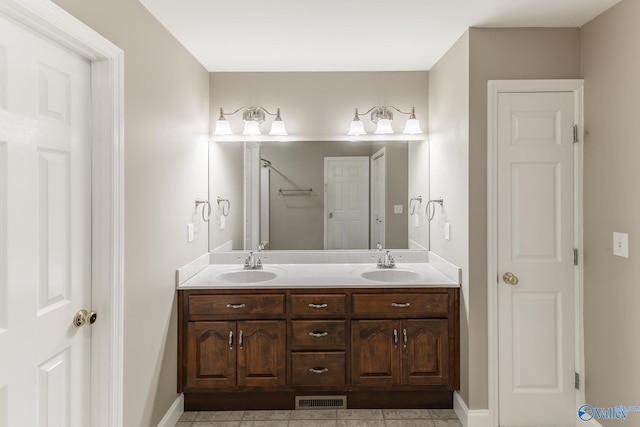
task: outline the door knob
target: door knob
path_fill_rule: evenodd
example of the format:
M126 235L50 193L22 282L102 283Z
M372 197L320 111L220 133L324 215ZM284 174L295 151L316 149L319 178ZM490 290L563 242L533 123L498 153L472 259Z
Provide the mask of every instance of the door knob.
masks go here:
M510 272L507 272L503 274L503 279L504 283L514 286L518 284L519 280L517 276Z
M89 324L90 325L96 322L97 317L97 313L93 312L90 312L86 310L82 309L75 314L73 321L74 326L79 327Z

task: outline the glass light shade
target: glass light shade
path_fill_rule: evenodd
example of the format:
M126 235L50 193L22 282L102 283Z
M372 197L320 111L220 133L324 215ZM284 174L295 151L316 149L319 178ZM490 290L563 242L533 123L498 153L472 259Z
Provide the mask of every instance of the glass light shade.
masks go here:
M246 120L248 121L244 121L244 129L242 135L248 136L252 136L261 135L261 132L259 128L259 124L257 121L251 120Z
M281 120L276 119L272 123L271 129L269 133L269 135L276 136L287 136L288 134L286 130L286 128L285 123Z
M414 118L411 118L407 120L403 134L422 134L422 129L421 131L419 120Z
M393 134L393 130L391 124L391 120L387 119L379 119L377 123L377 128L376 126L375 134Z
M366 132L364 128L364 123L360 120L359 119L351 122L349 130L347 135L352 136L366 135Z
M215 135L233 135L233 133L231 129L229 121L225 119L226 120L217 120L214 132L212 133Z

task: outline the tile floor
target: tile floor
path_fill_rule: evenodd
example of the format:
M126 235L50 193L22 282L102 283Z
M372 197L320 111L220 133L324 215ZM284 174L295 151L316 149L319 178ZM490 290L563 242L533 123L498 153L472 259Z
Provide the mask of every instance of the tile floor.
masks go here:
M327 409L325 410L292 410L256 411L225 411L203 412L185 412L175 427L463 427L452 409L355 409L337 410Z

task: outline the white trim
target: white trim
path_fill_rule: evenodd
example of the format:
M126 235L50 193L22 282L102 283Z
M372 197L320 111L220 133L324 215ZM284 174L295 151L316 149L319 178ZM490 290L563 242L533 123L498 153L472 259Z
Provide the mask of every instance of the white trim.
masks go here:
M455 390L453 404L455 412L464 427L487 427L491 426L491 420L489 410L484 409L482 410L469 410L466 404L459 393Z
M580 133L577 146L576 173L577 188L575 205L576 219L576 244L580 257L576 276L576 300L580 306L576 313L577 334L576 357L581 362L576 364L576 368L580 375L582 384L584 384L584 328L582 307L583 295L583 262L582 221L583 198L582 194L583 164L582 152L583 140L582 135L583 127L583 89L584 81L580 79L569 79L565 80L494 80L488 82L488 115L487 156L487 250L488 358L488 397L490 426L499 426L498 338L497 297L496 280L498 276L497 265L497 136L497 99L499 93L510 92L573 92L575 97L576 117ZM584 385L576 395L576 403L584 401Z
M170 407L165 415L156 427L174 427L181 417L184 412L184 397L181 393Z
M72 16L53 2L41 0L0 0L0 11L22 24L91 61L92 87L92 240L92 309L99 313L100 319L92 328L91 427L122 427L123 379L123 230L124 217L123 204L124 197L123 188L123 85L124 71L122 50Z

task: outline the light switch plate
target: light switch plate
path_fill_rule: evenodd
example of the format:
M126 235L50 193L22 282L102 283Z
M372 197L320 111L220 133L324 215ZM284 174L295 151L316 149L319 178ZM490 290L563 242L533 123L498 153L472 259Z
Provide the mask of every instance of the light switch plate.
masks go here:
M394 205L394 213L397 214L402 214L403 212L403 205Z
M192 242L194 239L194 225L193 223L189 223L188 226L188 242Z
M629 258L629 236L627 233L613 232L613 255L622 257Z

